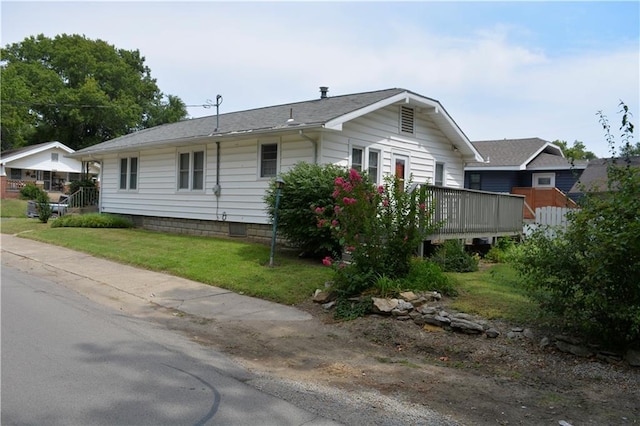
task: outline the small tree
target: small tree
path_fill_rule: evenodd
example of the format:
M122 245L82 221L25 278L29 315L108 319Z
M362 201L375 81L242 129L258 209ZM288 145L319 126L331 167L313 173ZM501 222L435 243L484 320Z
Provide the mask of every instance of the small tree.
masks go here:
M38 213L38 217L39 221L43 223L47 223L49 219L52 215L52 208L49 201L48 195L43 191L38 194L36 200L35 199L36 205L36 210Z
M624 158L615 158L615 139L611 134L607 118L599 114L613 157L607 165L608 191L604 193L588 193L581 201L581 209L569 214L569 224L565 232L560 232L555 239L541 231L528 238L521 248L516 267L525 279L526 284L531 292L547 309L562 315L568 323L592 334L596 338L622 344L638 344L640 334L640 170L631 166ZM622 118L621 135L623 147L629 146L633 135L633 125L626 105L622 104Z
M425 237L435 229L428 221L430 210L427 205L426 187L414 187L409 180L405 188L397 178L387 177L384 185L376 187L356 171L352 169L347 178L338 177L335 182L333 209L323 206L315 207L318 218L318 226L330 229L351 257L351 263L347 265L340 259L325 258L324 264L337 264L336 275L334 282L335 289L347 296L359 293L372 286L379 277L386 277L392 280L406 277L411 268L411 260Z

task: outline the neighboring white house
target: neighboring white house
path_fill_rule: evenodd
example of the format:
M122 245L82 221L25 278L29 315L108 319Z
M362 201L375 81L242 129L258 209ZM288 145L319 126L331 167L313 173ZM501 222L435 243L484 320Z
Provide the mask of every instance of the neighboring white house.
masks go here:
M289 170L298 162L342 165L366 171L380 183L384 175L395 174L406 180L412 173L414 181L456 188L464 188L464 162L484 160L439 101L399 88L339 96L327 96L327 88L322 87L319 99L192 119L143 130L77 151L69 156L82 161L99 161L101 165L100 211L128 215L145 228L209 235L234 235L261 238L269 235L269 219L263 199L271 179Z
M66 156L76 151L59 142L53 141L5 151L0 154L0 177L2 181L2 198L10 198L17 197L21 188L28 183L33 183L48 191L64 192L67 185L74 180L78 180L83 172L83 162L77 159ZM99 170L93 165L88 172L92 174L98 174Z

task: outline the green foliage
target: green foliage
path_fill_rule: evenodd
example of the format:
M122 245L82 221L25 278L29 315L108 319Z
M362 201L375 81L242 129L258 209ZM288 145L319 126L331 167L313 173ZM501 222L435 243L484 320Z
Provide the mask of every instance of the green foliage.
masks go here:
M86 178L81 180L71 181L69 185L69 194L73 194L82 188L96 188L96 184L93 179Z
M36 200L35 199L36 205L36 209L38 216L39 221L46 224L53 213L52 208L49 201L48 194L43 191L38 194Z
M1 51L0 78L3 83L0 87L2 103L1 116L2 150L53 140L57 140L76 150L129 133L134 130L168 122L177 121L187 116L185 105L178 98L169 96L168 102L164 101L165 96L159 89L139 51L118 49L102 40L89 40L85 36L62 34L50 39L41 34L7 46Z
M2 199L0 202L0 216L4 218L26 218L27 203L26 201L19 199Z
M401 280L401 286L404 290L423 291L437 291L442 294L448 296L457 296L458 292L455 285L455 280L444 273L439 265L427 260L418 258L414 258L411 263L411 268L409 273L405 278Z
M472 272L478 270L479 259L466 252L464 244L460 241L456 240L447 240L437 248L431 259L435 263L441 266L444 271L449 272Z
M573 160L590 160L598 158L593 152L586 150L586 147L583 142L575 140L571 148L566 141L555 140L552 144L559 146L562 150L566 158Z
M371 298L363 298L361 299L338 299L335 307L334 318L347 321L356 319L356 318L365 316L370 311L372 303Z
M90 214L78 215L66 215L57 219L51 223L51 227L71 227L94 228L129 228L134 227L134 224L130 221L120 216L100 213L88 213Z
M373 289L378 297L391 297L398 294L401 290L400 283L398 280L394 280L388 277L383 275L378 277L374 282Z
M431 209L427 207L426 194L426 187L413 188L409 179L405 188L397 178L388 176L383 185L377 187L356 171L351 169L347 178L339 177L334 180L333 208L321 206L316 209L318 217L318 226L330 229L351 258L351 264L345 267L339 261L335 283L338 290L347 295L357 294L372 286L378 277L385 276L392 280L402 278L409 273L412 258L425 236L436 228L428 222ZM325 258L324 262L328 264L333 263L331 259Z
M47 195L46 192L32 183L27 183L24 187L20 189L20 198L28 200L36 200L42 197Z
M507 261L512 253L516 246L514 240L508 237L500 237L495 245L489 250L485 256L486 260L497 263L502 263Z
M331 195L334 189L334 180L340 176L345 177L347 173L346 169L333 165L318 165L301 162L289 171L281 176L285 183L281 191L280 202L278 212L278 231L290 243L304 251L308 255L320 257L328 255L338 255L342 251L337 239L333 237L330 229L318 226L315 210L317 206L326 206L326 208L333 209L333 199ZM272 181L265 197L265 202L268 207L268 214L273 222L276 197L276 190L275 181Z
M529 237L518 251L518 261L515 265L522 276L530 293L546 309L562 315L568 325L578 327L595 338L622 344L637 344L640 337L640 235L640 170L636 167L629 167L623 159L610 161L607 172L609 191L603 194L588 193L581 202L581 209L569 214L569 227L554 238L540 230ZM622 137L627 144L632 136L633 126L628 120L628 111L623 104ZM614 153L615 148L606 117L600 115L607 139Z

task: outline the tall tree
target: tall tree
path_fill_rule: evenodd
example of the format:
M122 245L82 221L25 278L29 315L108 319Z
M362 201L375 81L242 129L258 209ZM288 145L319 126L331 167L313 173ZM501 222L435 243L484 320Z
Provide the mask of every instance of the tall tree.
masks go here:
M593 152L586 150L586 147L583 142L576 140L574 141L572 146L569 148L567 141L555 140L552 144L559 146L562 150L565 156L570 159L577 160L591 160L597 158Z
M80 35L59 35L52 39L41 34L7 46L1 50L0 74L2 107L1 112L1 126L2 148L6 149L54 140L59 141L74 149L84 148L128 133L134 130L180 120L187 116L185 104L176 96L165 96L158 87L139 51L119 49L101 40L92 40Z

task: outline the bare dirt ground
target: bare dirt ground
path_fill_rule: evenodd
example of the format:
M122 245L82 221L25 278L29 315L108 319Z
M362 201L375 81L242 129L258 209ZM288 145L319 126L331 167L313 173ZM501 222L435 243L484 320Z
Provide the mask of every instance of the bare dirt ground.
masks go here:
M492 325L503 333L496 339L450 332L437 328L424 329L411 322L399 321L389 317L371 316L347 322L336 322L331 313L310 301L297 307L313 314L314 320L283 323L254 322L218 323L176 313L165 323L171 328L186 332L193 339L221 350L251 370L289 380L333 386L348 391L372 389L402 401L425 405L465 425L557 425L564 421L571 425L620 425L640 423L640 369L631 367L620 361L607 362L592 358L581 358L538 346L543 331L535 330L536 339L509 339L504 335L514 326L527 326L492 321Z

